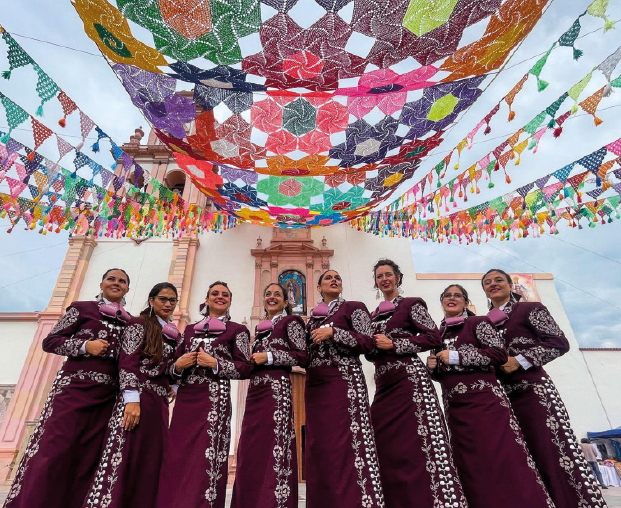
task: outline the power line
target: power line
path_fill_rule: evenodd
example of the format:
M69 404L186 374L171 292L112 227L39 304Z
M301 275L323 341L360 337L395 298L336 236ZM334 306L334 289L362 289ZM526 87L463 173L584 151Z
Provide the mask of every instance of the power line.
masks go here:
M575 285L555 275L555 279L598 300L618 309L621 310L621 307L620 307L589 292ZM511 257L542 272L545 271L540 268L516 256L493 245L488 243L487 245L497 250L502 253Z
M595 255L613 262L621 265L621 262L602 254L596 252L581 246L572 243L557 237L556 235L549 235L549 237L557 241L559 241L567 244Z
M15 36L35 41L42 43L51 45L62 48L78 52L101 58L105 58L101 54L97 54L93 53L83 50L59 44L49 41L43 40L36 38L19 34L12 32L8 32L13 36Z
M67 245L67 243L65 242L64 242L52 245L38 248L34 249L30 249L5 255L4 256L0 256L0 259L9 257L21 254L33 252L45 249L47 249L55 247L62 245Z
M0 289L3 289L10 286L35 278L48 273L62 269L62 265L54 268L38 274L33 275L29 277L13 282L0 287Z

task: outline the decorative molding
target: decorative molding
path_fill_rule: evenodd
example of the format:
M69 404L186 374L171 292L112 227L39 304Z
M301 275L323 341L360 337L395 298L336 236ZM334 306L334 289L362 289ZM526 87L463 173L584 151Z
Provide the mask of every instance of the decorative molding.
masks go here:
M0 315L0 322L38 322L39 317L37 312L2 312Z

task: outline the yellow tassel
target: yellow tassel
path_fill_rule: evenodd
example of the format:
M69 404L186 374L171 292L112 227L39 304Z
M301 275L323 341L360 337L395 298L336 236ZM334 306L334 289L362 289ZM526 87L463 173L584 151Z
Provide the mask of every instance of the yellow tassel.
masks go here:
M601 118L595 117L594 116L594 120L595 126L599 126L602 122L603 124L603 120L599 119Z

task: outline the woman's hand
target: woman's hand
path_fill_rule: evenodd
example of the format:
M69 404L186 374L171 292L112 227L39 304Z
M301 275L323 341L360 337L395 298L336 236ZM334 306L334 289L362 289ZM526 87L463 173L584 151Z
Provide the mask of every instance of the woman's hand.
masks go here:
M311 332L311 338L314 344L318 344L332 337L333 337L333 327L321 327L316 329Z
M138 424L140 420L140 402L130 402L125 405L125 409L122 424L123 429L129 431L133 430Z
M515 357L509 357L507 363L503 364L505 365L500 366L500 368L504 373L509 374L518 370L521 366L521 365Z
M393 341L383 334L376 334L375 336L377 348L383 350L390 350L394 348Z
M176 400L177 392L171 387L170 387L167 395L169 403L171 403Z
M102 339L93 340L87 341L85 345L85 349L88 354L92 356L105 356L108 350L109 345L108 341Z
M175 363L175 371L179 374L185 369L196 365L198 352L190 352L192 353L187 353L181 356Z
M437 359L438 362L442 362L443 364L448 365L449 363L449 350L442 350L435 355Z
M428 356L427 361L427 366L429 370L434 370L436 369L438 365L438 361L436 356L433 352Z
M197 355L197 364L202 367L208 367L214 369L218 366L215 358L204 351L204 350L201 346Z
M268 360L268 356L266 352L260 352L258 353L253 353L252 356L252 362L256 364L256 365L260 365L265 364Z

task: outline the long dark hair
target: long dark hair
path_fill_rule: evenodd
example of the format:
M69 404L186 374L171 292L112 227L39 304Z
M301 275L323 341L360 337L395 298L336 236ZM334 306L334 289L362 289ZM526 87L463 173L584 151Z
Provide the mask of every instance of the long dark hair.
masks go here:
M494 268L489 270L482 276L481 281L481 286L485 291L484 281L486 276L493 272L497 272L503 275L507 281L510 287L510 301L518 302L522 299L522 295L519 294L511 290L511 288L513 285L513 281L510 274L501 269ZM491 310L492 307L491 300L488 299L488 306Z
M489 270L483 275L481 279L481 283L482 287L484 287L483 282L486 276L490 274L492 272L498 272L502 274L506 279L509 285L513 285L513 281L511 277L508 273L501 269L495 268Z
M377 269L382 266L389 266L393 270L395 274L398 278L397 287L401 286L403 279L403 274L400 269L398 265L393 261L389 259L380 259L373 267L374 288L378 287L375 280L376 274Z
M337 270L331 269L327 269L327 270L323 272L320 276L318 280L318 285L321 285L322 281L324 277L329 271L333 271L339 275L340 276L339 272Z
M287 315L292 315L292 310L291 305L286 296L286 291L283 286L279 283L274 282L267 285L263 292L263 297L265 300L265 294L270 287L275 285L280 288L283 294L283 298L286 303L284 309ZM264 303L263 307L265 312L266 319L269 315L266 308Z
M145 334L145 346L143 351L145 355L151 358L150 365L155 365L161 361L163 352L163 348L162 327L157 318L157 315L152 311L152 307L148 300L148 306L139 314L143 319ZM148 296L149 300L157 297L162 290L166 289L170 289L175 293L175 297L179 297L176 287L172 284L168 282L163 282L155 285L150 291Z
M108 274L112 271L120 271L122 272L126 275L127 279L127 284L129 289L130 283L130 278L126 271L122 269L118 268L110 268L103 274L102 278L102 282L104 281Z

